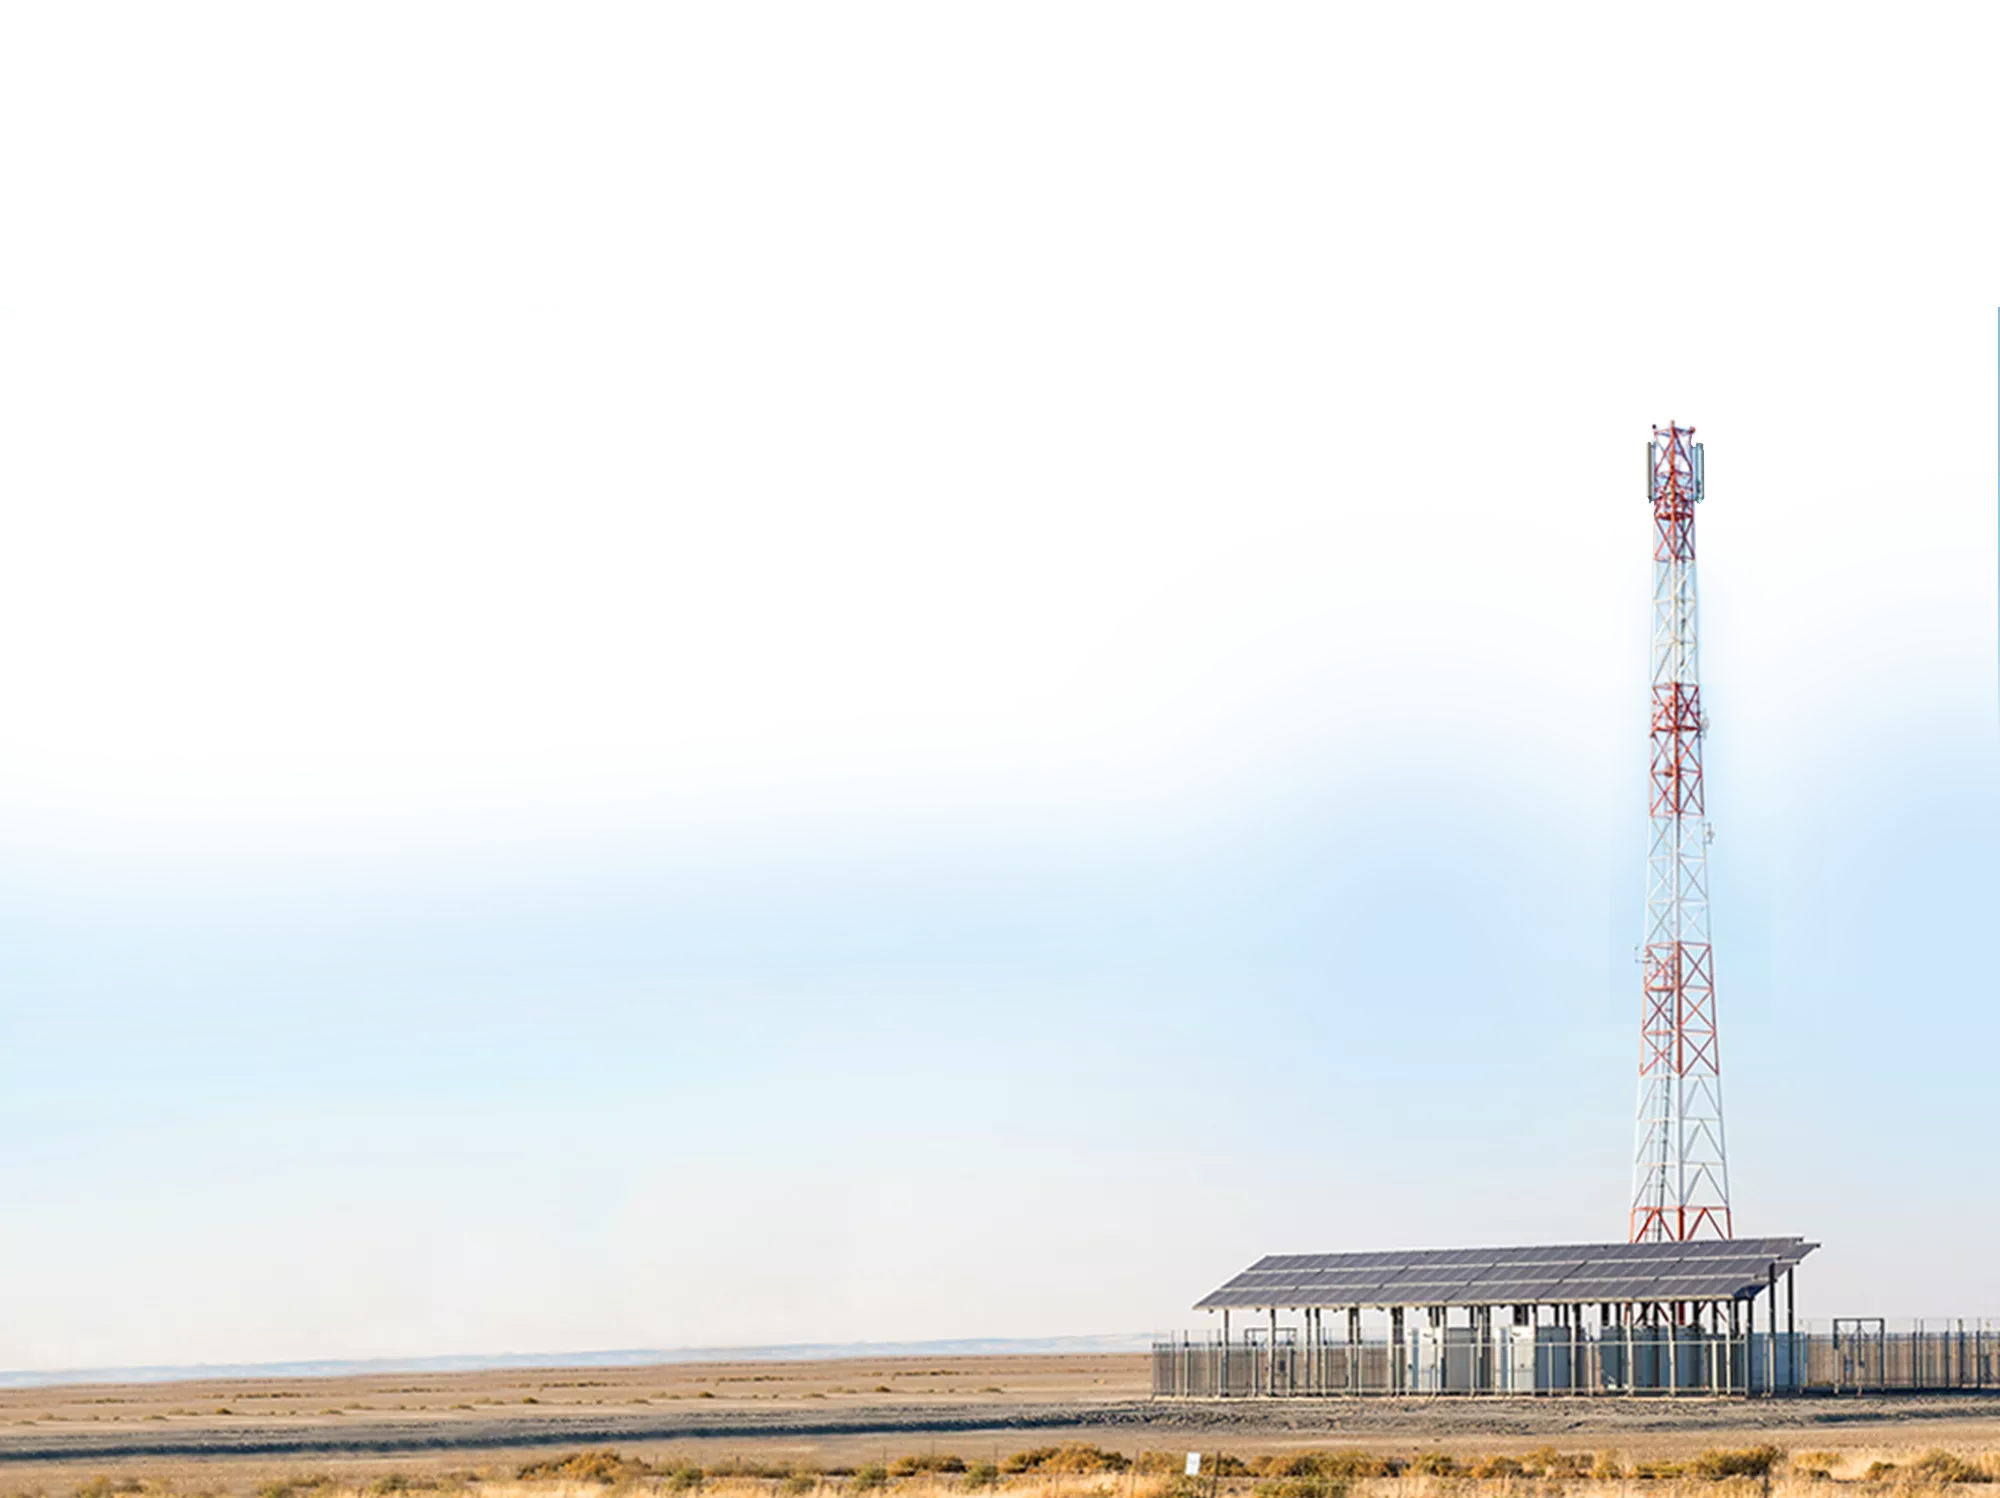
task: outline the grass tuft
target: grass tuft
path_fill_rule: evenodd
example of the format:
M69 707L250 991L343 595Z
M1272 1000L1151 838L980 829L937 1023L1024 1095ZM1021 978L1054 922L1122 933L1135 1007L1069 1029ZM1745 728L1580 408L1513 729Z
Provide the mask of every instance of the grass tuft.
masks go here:
M1041 1475L1122 1472L1131 1464L1123 1454L1086 1443L1072 1442L1056 1446L1034 1448L1013 1454L1000 1464L1000 1471L1010 1475L1032 1473Z
M1938 1449L1933 1449L1923 1453L1912 1462L1907 1472L1914 1481L1929 1484L1980 1484L1992 1481L1991 1475L1985 1467L1954 1453Z
M966 1464L962 1458L948 1453L902 1455L889 1465L889 1476L901 1478L925 1474L957 1474L966 1471Z
M580 1451L565 1457L527 1465L521 1468L518 1475L522 1480L554 1479L610 1485L644 1475L647 1469L644 1463L622 1457L616 1450L606 1449Z
M1256 1498L1346 1498L1349 1487L1347 1480L1319 1475L1302 1475L1265 1480L1255 1488Z
M1715 1481L1735 1477L1765 1478L1769 1476L1783 1457L1781 1449L1769 1444L1741 1449L1708 1449L1699 1453L1689 1467L1689 1474L1702 1480Z

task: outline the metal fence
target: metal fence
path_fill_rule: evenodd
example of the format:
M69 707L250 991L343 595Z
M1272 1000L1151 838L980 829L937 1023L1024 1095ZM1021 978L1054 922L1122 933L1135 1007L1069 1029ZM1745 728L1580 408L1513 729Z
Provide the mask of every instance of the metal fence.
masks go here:
M1217 1398L1430 1395L1704 1395L1830 1394L1902 1391L2000 1390L2000 1328L1981 1320L1922 1323L1893 1331L1882 1319L1838 1319L1823 1331L1748 1333L1662 1325L1495 1326L1488 1335L1472 1327L1415 1327L1400 1341L1304 1344L1294 1336L1250 1336L1237 1340L1169 1338L1152 1345L1152 1387L1155 1397Z
M2000 1390L2000 1327L1983 1320L1918 1321L1895 1329L1883 1318L1836 1318L1824 1332L1802 1333L1805 1384L1809 1390L1831 1392Z

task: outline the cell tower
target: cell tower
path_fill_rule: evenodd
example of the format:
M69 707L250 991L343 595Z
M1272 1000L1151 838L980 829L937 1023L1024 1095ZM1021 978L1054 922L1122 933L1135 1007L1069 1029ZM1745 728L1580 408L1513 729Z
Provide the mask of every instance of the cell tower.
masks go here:
M1694 428L1671 425L1655 429L1648 451L1648 485L1654 520L1654 553L1649 876L1643 968L1642 1043L1630 1236L1631 1242L1733 1237L1727 1180L1705 857L1711 834L1705 817L1701 752L1706 729L1698 686L1695 509L1704 494L1703 448L1692 440Z

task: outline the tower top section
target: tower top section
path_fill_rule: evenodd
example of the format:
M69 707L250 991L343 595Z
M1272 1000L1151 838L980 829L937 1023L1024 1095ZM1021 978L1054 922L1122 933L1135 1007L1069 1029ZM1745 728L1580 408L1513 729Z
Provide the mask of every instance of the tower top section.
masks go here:
M1655 515L1655 561L1691 563L1694 559L1694 506L1704 498L1705 484L1702 445L1692 440L1695 429L1670 422L1667 427L1653 427L1653 438L1648 447L1648 497Z

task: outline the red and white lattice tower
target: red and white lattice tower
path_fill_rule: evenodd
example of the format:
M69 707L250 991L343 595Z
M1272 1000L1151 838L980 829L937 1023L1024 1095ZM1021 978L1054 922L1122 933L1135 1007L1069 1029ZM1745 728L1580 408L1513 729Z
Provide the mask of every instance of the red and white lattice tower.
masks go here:
M1655 430L1649 449L1649 494L1654 516L1654 552L1649 873L1643 968L1642 1044L1630 1237L1633 1242L1732 1237L1725 1151L1706 868L1707 827L1702 779L1702 744L1706 731L1698 684L1695 510L1704 490L1702 447L1692 441L1693 429L1671 424Z

